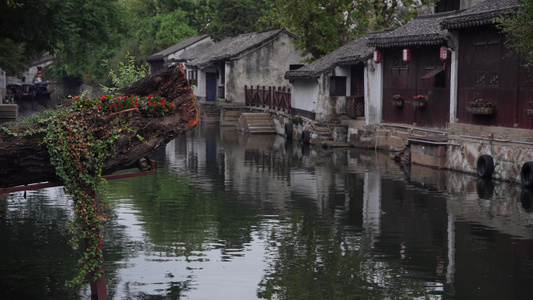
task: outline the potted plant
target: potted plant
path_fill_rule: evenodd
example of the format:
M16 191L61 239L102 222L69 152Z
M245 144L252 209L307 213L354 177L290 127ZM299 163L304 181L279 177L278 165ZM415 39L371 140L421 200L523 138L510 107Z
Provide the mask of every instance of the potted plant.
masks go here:
M527 116L533 116L533 100L531 100L528 102L528 106L525 112Z
M303 120L301 116L293 116L291 120L293 124L303 124Z
M415 95L417 96L413 96L413 101L411 101L412 105L415 107L425 107L427 101L425 96L423 95Z
M491 102L480 98L473 101L467 101L466 106L466 111L473 114L484 115L490 115L494 113L495 109L495 105Z
M403 105L404 99L401 95L397 94L393 95L391 103L392 105L398 107L402 107Z

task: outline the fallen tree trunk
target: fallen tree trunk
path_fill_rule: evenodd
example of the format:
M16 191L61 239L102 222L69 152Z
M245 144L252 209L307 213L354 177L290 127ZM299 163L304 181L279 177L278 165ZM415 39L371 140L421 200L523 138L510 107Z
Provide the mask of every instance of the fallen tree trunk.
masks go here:
M158 118L149 118L143 117L138 109L134 108L114 113L110 115L102 115L90 110L82 113L73 113L68 118L90 118L93 123L98 126L104 126L119 119L127 121L130 131L122 134L116 143L116 155L106 160L102 169L104 174L110 174L118 170L134 166L137 161L159 149L175 138L194 127L198 121L198 113L193 94L184 72L183 67L179 65L166 68L155 74L146 77L116 92L127 95L134 94L140 96L146 96L156 94L164 97L172 102L175 108L175 114ZM0 127L0 188L4 188L33 183L49 181L59 181L51 164L48 150L43 140L47 133L42 130L47 128L47 124L34 124L30 125L19 125L5 130ZM34 134L24 134L29 132Z

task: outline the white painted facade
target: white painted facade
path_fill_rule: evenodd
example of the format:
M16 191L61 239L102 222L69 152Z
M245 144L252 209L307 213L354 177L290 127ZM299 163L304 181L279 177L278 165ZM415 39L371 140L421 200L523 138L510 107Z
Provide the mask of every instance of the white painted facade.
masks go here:
M383 92L383 68L381 63L377 64L372 59L368 59L364 69L365 107L365 125L376 124L380 124L382 120Z
M296 80L292 81L292 107L297 110L301 110L315 114L315 120L322 122L327 121L338 115L346 114L346 97L351 95L351 72L350 66L345 66L341 67L337 67L333 70L322 74L316 79ZM374 63L372 59L368 59L364 68L364 76L365 118L366 124L377 124L381 123L382 109L382 87L383 83L382 78L382 65ZM330 96L330 76L346 76L346 89L347 95L345 96Z
M318 79L312 79L310 80L297 80L292 83L291 98L292 107L295 108L313 113L315 114L319 95L319 88Z

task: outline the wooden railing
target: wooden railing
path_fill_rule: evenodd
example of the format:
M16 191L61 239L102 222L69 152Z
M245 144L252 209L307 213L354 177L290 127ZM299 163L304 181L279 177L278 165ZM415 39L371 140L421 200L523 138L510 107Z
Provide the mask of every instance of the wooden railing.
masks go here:
M278 110L282 110L290 113L291 109L291 93L290 89L279 87L277 89L274 87L257 86L257 88L245 86L245 104L248 106L269 107L267 108Z

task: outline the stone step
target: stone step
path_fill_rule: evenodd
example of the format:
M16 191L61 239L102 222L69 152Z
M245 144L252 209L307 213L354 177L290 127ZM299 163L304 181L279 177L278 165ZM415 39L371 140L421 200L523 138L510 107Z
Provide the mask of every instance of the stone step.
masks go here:
M232 116L241 117L239 116L243 113L241 111L225 110L224 112L224 116Z
M249 132L250 134L265 133L276 133L276 129L274 128L249 128Z
M243 120L249 125L255 125L253 124L260 125L267 125L274 124L272 120L253 120L245 119L247 120Z

